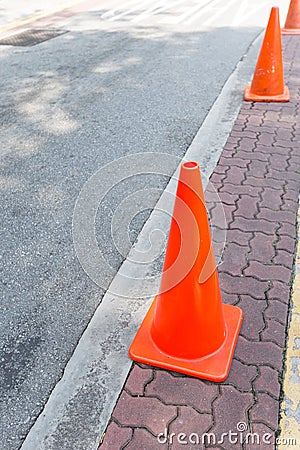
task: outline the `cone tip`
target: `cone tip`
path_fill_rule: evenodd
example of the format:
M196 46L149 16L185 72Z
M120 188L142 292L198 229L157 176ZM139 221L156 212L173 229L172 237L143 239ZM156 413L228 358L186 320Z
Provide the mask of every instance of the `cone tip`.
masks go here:
M275 14L279 14L279 7L277 6L273 6L271 9L271 15L272 13Z
M277 6L273 6L271 9L269 20L272 21L279 22L279 7Z
M195 169L199 168L199 166L197 162L193 161L187 161L189 162L184 162L182 165L183 168L186 169Z

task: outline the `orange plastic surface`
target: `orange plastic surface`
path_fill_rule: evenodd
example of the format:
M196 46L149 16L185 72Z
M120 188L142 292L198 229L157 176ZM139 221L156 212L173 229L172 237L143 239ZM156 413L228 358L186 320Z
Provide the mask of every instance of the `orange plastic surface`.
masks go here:
M284 87L284 80L282 54L282 48L280 27L279 18L279 7L272 7L268 24L256 66L253 77L252 82L250 87L246 87L244 95L244 99L247 101L285 102L289 101L289 91L285 85Z

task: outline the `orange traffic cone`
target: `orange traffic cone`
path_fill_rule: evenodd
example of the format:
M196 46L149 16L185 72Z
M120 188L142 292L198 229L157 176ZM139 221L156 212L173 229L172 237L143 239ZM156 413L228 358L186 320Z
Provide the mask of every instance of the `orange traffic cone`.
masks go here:
M279 7L272 7L268 24L257 63L254 74L251 86L246 86L244 94L244 99L247 101L283 102L289 101L289 91L287 86L284 86L283 66L282 57L282 49L279 18Z
M300 1L298 0L291 0L290 3L288 13L286 19L284 28L281 30L282 34L300 34Z
M220 291L202 185L199 166L196 162L187 162L182 164L180 174L161 282L160 292L154 300L129 349L129 355L134 360L201 378L216 381L224 381L228 375L235 347L242 321L243 313L238 307L222 304Z

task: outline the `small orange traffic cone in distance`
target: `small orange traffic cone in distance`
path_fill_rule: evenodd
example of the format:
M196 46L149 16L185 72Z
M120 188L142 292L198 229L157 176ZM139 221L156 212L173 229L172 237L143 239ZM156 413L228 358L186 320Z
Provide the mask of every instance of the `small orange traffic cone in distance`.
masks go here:
M129 355L133 360L213 381L222 381L227 378L242 321L243 314L239 307L222 304L220 291L202 185L199 165L195 162L185 162L181 167L164 265L159 293L154 300L129 349Z
M279 7L272 7L268 24L256 66L251 86L246 86L244 93L244 98L246 101L283 102L289 101L289 92L288 87L284 85L283 65L282 56L282 48L280 28L279 17Z
M300 34L300 1L298 0L291 0L290 3L285 23L284 28L281 30L282 34Z

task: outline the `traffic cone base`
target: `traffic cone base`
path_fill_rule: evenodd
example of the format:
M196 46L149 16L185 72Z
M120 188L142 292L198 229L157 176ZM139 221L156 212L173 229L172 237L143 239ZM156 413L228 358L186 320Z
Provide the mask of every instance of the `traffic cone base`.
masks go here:
M281 34L286 35L299 35L300 33L300 29L294 28L296 29L292 28L282 28L281 30Z
M176 358L161 351L156 345L151 336L151 328L154 318L157 296L153 302L132 343L129 350L129 356L135 361L182 373L199 378L219 382L224 381L228 376L234 351L242 322L243 314L242 310L235 306L223 304L223 309L226 328L226 333L224 342L218 350L211 354L199 359L188 359Z
M251 86L246 86L244 92L244 100L248 101L263 102L287 102L290 100L290 96L288 87L284 85L284 90L282 94L272 95L257 95L251 92Z

